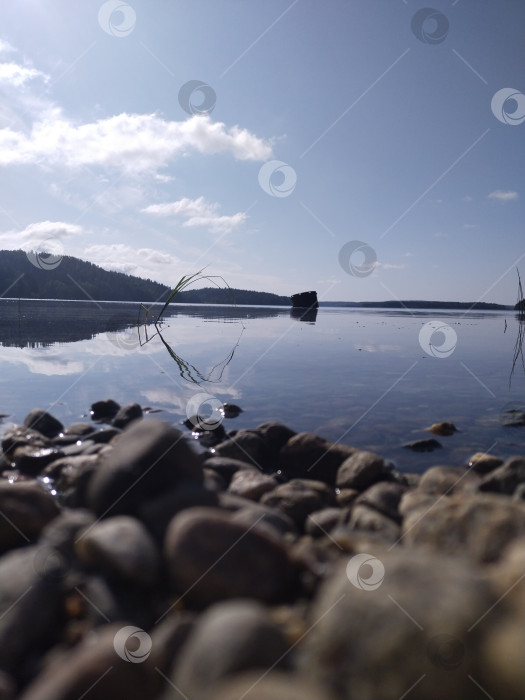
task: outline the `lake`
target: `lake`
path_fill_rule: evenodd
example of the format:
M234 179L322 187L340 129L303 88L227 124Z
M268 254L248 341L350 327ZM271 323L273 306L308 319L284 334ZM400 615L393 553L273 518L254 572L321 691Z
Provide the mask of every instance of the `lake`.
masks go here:
M508 426L508 409L525 406L525 374L521 356L511 371L524 325L513 312L371 310L323 307L307 316L284 307L172 305L159 334L151 323L143 326L144 312L137 303L0 300L0 414L0 435L13 424L20 423L31 408L46 408L65 424L88 418L90 403L107 396L123 404L133 402L162 411L158 416L177 424L196 413L212 424L215 403L236 403L243 411L237 417L223 419L226 430L255 426L267 420L279 420L295 430L315 432L332 441L373 450L393 460L402 471L421 471L434 464L462 465L474 451L487 451L502 456L525 453L525 427ZM437 437L443 448L430 453L416 453L402 446L407 442L432 437L426 430L432 423L451 420L460 431L449 437Z

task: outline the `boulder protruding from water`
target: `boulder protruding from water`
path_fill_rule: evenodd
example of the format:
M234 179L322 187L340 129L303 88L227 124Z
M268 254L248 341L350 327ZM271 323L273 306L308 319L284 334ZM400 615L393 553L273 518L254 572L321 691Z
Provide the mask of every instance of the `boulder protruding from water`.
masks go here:
M318 305L317 292L315 291L304 292L295 294L291 296L291 300L293 308L318 308L319 304Z

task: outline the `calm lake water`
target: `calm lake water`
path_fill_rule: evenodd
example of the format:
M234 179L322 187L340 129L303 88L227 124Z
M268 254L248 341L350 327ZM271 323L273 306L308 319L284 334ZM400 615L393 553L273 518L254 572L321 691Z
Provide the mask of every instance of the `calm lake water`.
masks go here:
M208 395L243 408L239 417L224 420L225 430L252 427L269 420L279 420L297 431L314 431L330 440L373 450L395 461L401 470L421 471L434 464L462 464L474 451L489 451L498 455L525 454L525 427L504 426L506 409L525 405L525 375L521 357L511 373L521 326L515 312L458 312L370 310L323 308L308 318L294 317L289 308L271 307L178 305L171 307L159 337L153 325L143 326L138 304L15 300L0 300L0 414L0 434L35 407L47 408L65 424L86 419L91 402L108 396L121 403L135 402L164 411L158 416L178 424ZM443 420L452 421L461 431L450 437L438 437L444 448L430 453L414 453L402 446L407 442L432 436L424 428Z

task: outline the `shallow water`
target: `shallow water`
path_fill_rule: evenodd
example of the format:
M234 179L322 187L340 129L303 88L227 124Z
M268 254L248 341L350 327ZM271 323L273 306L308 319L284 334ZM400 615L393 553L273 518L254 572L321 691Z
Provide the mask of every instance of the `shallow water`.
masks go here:
M400 469L421 471L433 464L462 464L476 450L488 451L502 456L525 453L525 427L509 427L501 424L504 409L525 403L525 374L520 358L510 379L520 324L514 312L440 312L322 308L308 320L293 316L290 309L279 307L241 307L173 306L159 336L152 325L139 325L139 304L13 300L0 300L0 413L9 415L0 421L0 433L22 420L32 407L47 408L65 424L86 418L91 402L108 396L124 404L134 401L164 411L158 416L177 424L198 408L206 394L240 406L243 411L237 418L224 420L225 429L253 427L266 420L280 420L297 431L314 431L330 440L374 450L394 460ZM431 453L414 453L402 446L405 442L432 436L424 428L443 420L451 420L461 431L450 437L437 437L444 447Z

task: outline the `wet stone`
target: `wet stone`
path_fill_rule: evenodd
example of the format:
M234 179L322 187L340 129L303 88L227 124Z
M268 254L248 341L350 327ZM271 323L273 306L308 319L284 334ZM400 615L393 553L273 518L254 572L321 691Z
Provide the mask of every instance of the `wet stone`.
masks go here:
M241 460L213 455L208 457L204 463L204 466L215 471L223 477L228 486L233 476L237 471L247 469L252 469L253 465L245 460Z
M116 428L123 429L133 421L143 417L142 407L137 403L131 403L120 408L112 421L112 425Z
M118 403L111 399L103 399L92 404L90 408L90 415L93 421L98 422L110 422L117 414L121 407Z
M76 436L83 437L93 432L94 428L92 424L85 422L75 422L63 430L63 435L71 436Z
M296 435L296 432L280 422L274 421L269 421L257 426L256 430L263 438L270 454L277 460L278 453L290 439Z
M410 449L417 452L430 452L443 447L437 440L433 438L428 439L422 439L410 442L404 444L403 447Z
M109 443L112 439L121 434L122 431L116 427L108 427L106 428L102 428L93 432L89 437L89 441L90 440L97 444L105 444Z
M353 505L350 515L348 528L354 530L377 534L387 541L392 543L397 542L401 534L401 530L398 524L394 520L375 509L364 504Z
M344 525L348 521L349 513L348 509L332 507L330 507L309 514L305 523L305 533L313 537L324 537L337 527Z
M17 426L6 432L2 439L2 450L7 460L11 460L15 449L28 446L35 447L53 447L53 443L39 432L27 427Z
M388 470L386 463L380 456L374 453L366 451L355 451L354 454L347 458L338 469L336 482L338 489L356 489L361 491L386 477Z
M117 440L111 450L99 457L99 464L89 483L88 504L98 515L134 514L145 501L160 496L184 483L188 484L201 485L203 477L201 464L197 456L178 430L164 423L149 419L134 423Z
M220 411L226 419L232 419L238 417L242 413L242 409L238 405L227 403L223 403L222 408L221 406Z
M316 435L309 433L299 433L290 438L280 451L280 465L283 472L288 478L299 478L319 480L329 485L334 485L338 469L345 459L357 452L354 448L332 443Z
M48 412L42 409L37 408L30 411L24 420L24 426L30 428L39 432L48 438L53 438L55 437L64 430L63 424Z
M266 469L270 467L268 452L264 441L260 434L253 430L242 429L236 432L235 436L218 445L215 449L215 455L219 457L225 457L248 462L253 466L261 470Z
M30 476L37 476L50 464L63 456L63 452L55 447L46 447L24 446L16 448L11 454L12 462L13 467L18 469L23 473Z
M443 421L445 422L436 423L430 426L429 431L436 435L441 436L448 436L452 435L459 431L453 423L448 421Z
M290 591L294 577L294 568L283 545L254 528L247 528L219 510L210 508L194 508L182 512L173 519L167 531L164 550L174 593L182 597L186 605L200 608L225 599L248 597L269 602L282 600Z
M6 481L0 482L0 512L3 516L0 520L0 551L22 546L36 539L46 525L52 520L59 515L60 511L55 499L43 488L35 480L11 482Z

